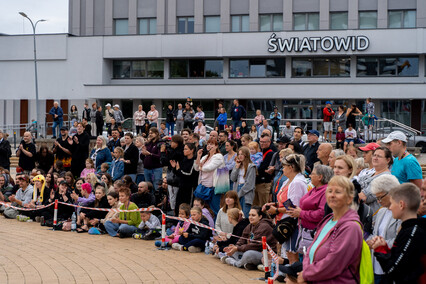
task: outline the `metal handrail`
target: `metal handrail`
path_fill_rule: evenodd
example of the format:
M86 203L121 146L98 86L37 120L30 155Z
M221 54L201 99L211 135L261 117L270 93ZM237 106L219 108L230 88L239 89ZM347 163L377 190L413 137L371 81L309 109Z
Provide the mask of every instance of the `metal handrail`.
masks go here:
M400 122L396 121L392 119L382 118L384 120L394 124L410 132L412 132L421 136L422 132L418 130L404 124Z

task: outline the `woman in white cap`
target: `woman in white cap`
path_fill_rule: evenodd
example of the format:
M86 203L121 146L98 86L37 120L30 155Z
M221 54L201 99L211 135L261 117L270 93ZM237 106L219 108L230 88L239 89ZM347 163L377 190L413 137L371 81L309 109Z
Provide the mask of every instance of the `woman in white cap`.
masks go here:
M121 126L122 122L124 121L124 117L120 109L119 110L119 106L120 105L116 104L114 106L114 118L116 122L117 127L118 126Z
M106 107L105 112L105 122L107 130L108 131L110 130L111 124L111 119L115 118L114 117L114 111L111 107L111 105L112 104L108 103L104 106Z

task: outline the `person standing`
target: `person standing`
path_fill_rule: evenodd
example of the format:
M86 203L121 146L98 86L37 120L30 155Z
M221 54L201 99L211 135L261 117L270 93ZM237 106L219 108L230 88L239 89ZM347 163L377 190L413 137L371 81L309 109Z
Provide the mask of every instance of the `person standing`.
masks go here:
M349 125L353 125L351 126L355 129L357 129L356 124L356 116L361 116L362 114L362 113L357 107L354 103L351 107L347 109L346 114L347 119L346 122L346 128L349 128Z
M113 114L117 127L122 125L121 124L123 123L124 120L124 117L121 110L120 111L119 106L120 105L116 104L114 106L114 116Z
M106 127L108 132L110 132L111 124L111 119L115 118L114 117L114 111L111 107L111 105L112 104L108 103L104 106L106 107L105 112L105 121Z
M90 110L87 103L86 104L85 102L84 107L82 114L82 120L85 119L89 122L90 122Z
M194 118L195 114L190 104L190 103L187 102L185 105L185 109L183 110L184 124L184 128L188 128L192 130Z
M280 133L279 129L281 118L282 118L281 113L278 112L278 107L275 106L273 111L270 115L270 120L273 131L272 132L272 140L274 140L274 132L275 132L277 136L276 135L277 140L278 140Z
M303 151L303 155L305 156L306 160L306 166L311 170L312 170L315 163L319 161L318 156L317 158L317 153L319 146L319 141L318 143L319 136L319 132L316 130L309 130L308 133L307 137L308 139L308 143L304 146Z
M136 129L136 135L142 134L145 123L145 119L146 115L145 111L143 111L143 109L142 105L138 105L138 110L134 113L133 118Z
M103 132L104 121L102 113L102 107L100 106L98 106L96 113L96 121L95 119L96 127L96 136L101 136Z
M0 167L2 167L5 169L10 170L10 163L11 151L11 147L6 135L0 130Z
M264 134L262 134L259 142L263 155L263 159L258 169L258 174L256 178L256 186L254 198L252 206L262 206L268 202L273 176L267 172L267 170L271 162L274 153L271 147L271 136Z
M325 108L323 110L323 118L324 134L324 138L326 142L331 142L332 140L333 127L332 126L332 121L335 114L331 107L332 103L329 101L327 101L326 104ZM329 135L329 139L327 141L327 134Z
M72 105L70 109L70 112L68 116L70 123L70 127L75 124L73 123L76 121L78 121L78 111L76 105Z
M89 150L90 138L89 134L84 131L84 127L82 123L78 123L77 128L77 134L72 137L68 137L68 142L71 146L72 159L71 164L71 171L75 177L79 177L81 172L85 167L85 162L89 155Z
M338 127L342 127L343 130L346 126L346 110L344 106L342 105L338 107L338 111L335 113L333 121L335 124L337 130Z
M71 148L72 148L68 141L69 136L68 135L68 130L65 126L60 129L61 136L54 143L53 152L55 155L54 163L59 160L62 161L63 165L65 171L69 171L71 167L71 155L72 157Z
M25 132L23 136L23 139L20 144L17 153L16 151L16 156L19 157L19 167L20 167L24 170L24 174L30 175L32 170L35 168L35 160L36 148L33 142L32 141L32 137L30 132Z
M124 163L124 175L128 175L132 178L133 182L136 180L137 168L139 160L139 149L134 145L133 140L133 135L129 132L125 134L124 138L125 144L123 161Z
M175 110L174 112L173 107L170 103L166 112L166 120L167 136L171 136L170 137L174 135L174 129L176 117L175 114Z
M150 107L150 111L148 112L147 117L149 123L149 127L158 127L158 120L159 114L157 110L155 105L151 105Z
M174 115L176 123L176 130L179 135L184 127L184 119L183 108L182 104L178 104L178 108L174 111Z
M283 135L286 136L291 139L293 138L294 126L292 126L290 121L286 121L285 126L283 130Z
M96 121L97 105L96 103L92 103L92 109L90 110L91 134L92 137L96 137L97 135L97 126Z
M366 111L368 116L369 122L368 120L368 125L369 125L371 129L374 123L375 109L375 104L373 103L371 98L367 98L366 101Z
M57 101L56 102L55 100L54 105L49 112L50 116L51 114L53 118L52 133L52 139L56 139L57 130L56 129L58 126L59 130L62 126L63 122L63 111L61 107L59 105Z
M231 111L231 115L233 122L233 129L236 129L236 127L241 127L241 122L246 116L246 111L243 106L242 107L239 103L239 100L236 99L233 101L234 105Z

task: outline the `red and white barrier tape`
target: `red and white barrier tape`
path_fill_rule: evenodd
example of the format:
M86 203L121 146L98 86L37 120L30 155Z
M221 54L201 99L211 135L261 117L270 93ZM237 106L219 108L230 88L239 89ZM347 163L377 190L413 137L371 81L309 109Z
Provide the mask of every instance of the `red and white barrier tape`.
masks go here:
M47 205L43 205L37 206L34 208L30 208L22 207L12 206L11 203L8 203L0 201L0 204L6 206L4 207L9 207L15 209L15 210L26 211L33 211L40 210L51 206L55 203L51 203Z

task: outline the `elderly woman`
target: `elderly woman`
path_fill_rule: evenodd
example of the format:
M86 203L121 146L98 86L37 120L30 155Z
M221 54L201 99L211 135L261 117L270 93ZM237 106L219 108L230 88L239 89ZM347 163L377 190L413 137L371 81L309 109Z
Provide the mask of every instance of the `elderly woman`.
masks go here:
M373 237L380 236L386 240L388 247L392 247L394 241L401 223L401 221L393 218L391 210L389 209L390 205L390 198L389 193L391 189L399 185L398 179L392 175L381 175L372 181L370 185L371 191L375 196L381 207L373 218L373 232L367 240L367 244L372 248L373 243L372 242ZM375 277L375 283L379 283L384 273L378 261L373 256L373 266Z
M344 151L341 149L335 149L334 151L333 149L329 155L329 160L328 158L329 166L333 169L334 169L334 165L337 157L345 155Z
M289 202L296 206L300 206L300 200L307 192L307 185L306 180L302 173L305 168L305 159L304 155L292 154L282 160L284 174L288 179L284 182L277 195L277 203L268 203L263 206L263 211L267 211L270 215L276 215L277 224L281 220L283 220L289 216L286 207L284 206L284 202ZM298 260L298 255L296 245L298 233L298 229L296 229L287 241L283 242L283 246L286 250L288 259L291 264Z
M329 181L332 177L334 173L330 167L323 165L315 165L310 177L311 177L311 182L314 188L312 189L300 199L300 207L290 208L287 211L289 215L295 218L299 218L299 233L297 246L299 253L303 253L304 247L306 248L310 246L312 242L314 234L319 222L321 221L324 216L324 207L326 202L325 193Z
M305 281L311 283L359 283L359 264L360 264L363 234L358 215L356 211L351 208L355 193L354 185L347 177L341 176L335 176L329 181L326 193L326 200L333 212L328 215L319 223L317 232L312 244L308 249L307 253L303 261L303 270L298 277L298 283L302 283Z
M376 197L371 190L371 182L380 176L385 175L390 175L391 173L389 169L393 162L393 158L390 150L384 147L380 147L375 150L372 157L372 164L375 171L367 177L363 177L363 183L362 190L359 194L359 198L366 204L375 212L379 210L380 206Z
M281 166L281 168L275 176L273 181L272 192L272 201L275 202L276 202L277 195L282 185L287 179L283 172L283 168ZM287 148L280 150L279 155L280 161L281 161L286 157L289 155L294 153L292 149L288 148Z
M106 138L101 135L97 137L96 144L95 148L91 150L90 157L93 161L95 165L95 169L97 170L100 168L101 164L107 162L111 162L112 160L111 151L107 148L106 144L107 144Z

